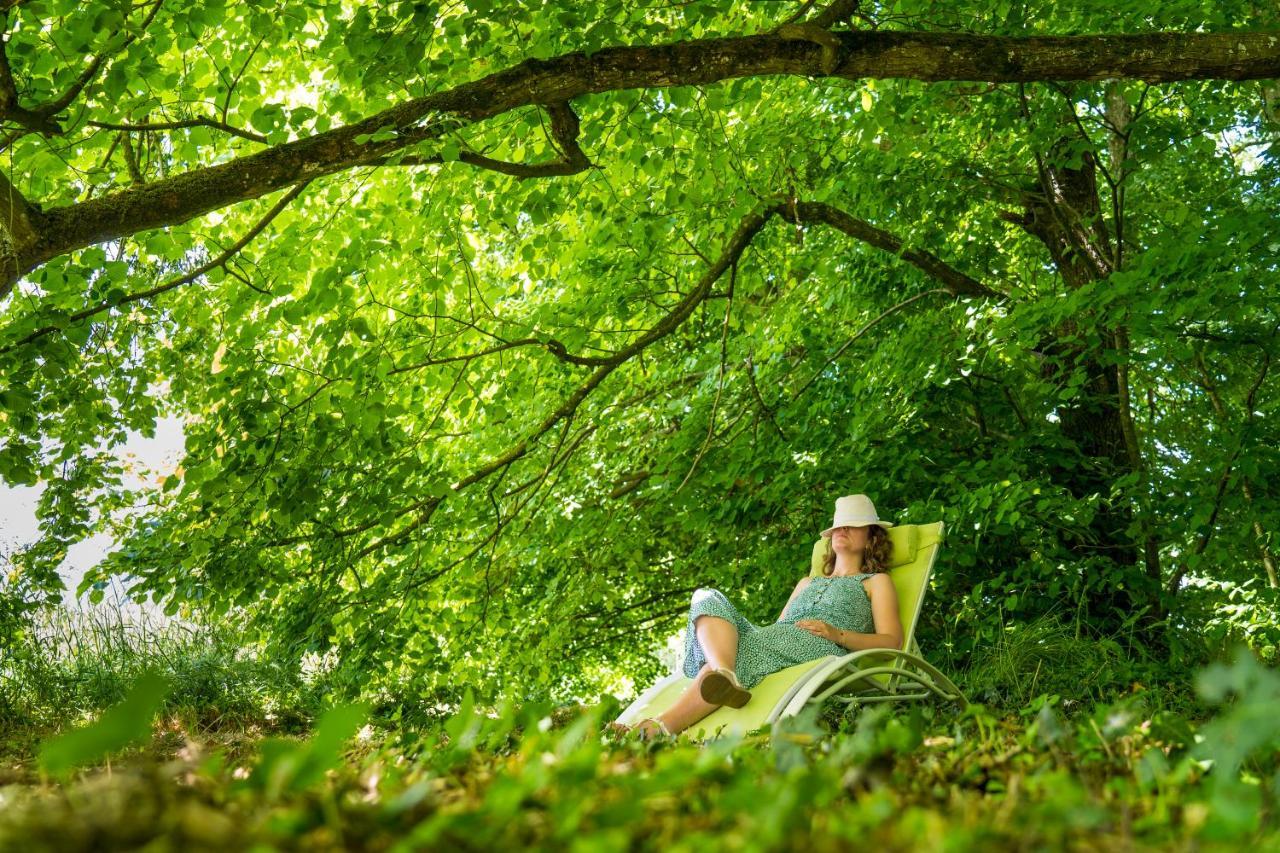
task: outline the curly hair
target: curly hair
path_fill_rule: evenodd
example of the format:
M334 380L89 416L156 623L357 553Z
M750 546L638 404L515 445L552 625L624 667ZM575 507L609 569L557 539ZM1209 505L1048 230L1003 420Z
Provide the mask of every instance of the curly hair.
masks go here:
M875 524L869 526L868 535L863 557L862 571L869 574L887 572L891 555L892 545L887 530L879 525ZM829 545L824 559L823 576L830 576L834 570L836 558L835 550Z

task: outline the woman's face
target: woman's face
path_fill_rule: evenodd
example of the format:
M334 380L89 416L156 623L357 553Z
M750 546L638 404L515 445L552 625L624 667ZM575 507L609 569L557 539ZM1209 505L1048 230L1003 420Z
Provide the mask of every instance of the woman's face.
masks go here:
M854 527L848 526L835 529L831 534L832 546L834 550L846 551L855 553L865 550L869 534L867 526Z

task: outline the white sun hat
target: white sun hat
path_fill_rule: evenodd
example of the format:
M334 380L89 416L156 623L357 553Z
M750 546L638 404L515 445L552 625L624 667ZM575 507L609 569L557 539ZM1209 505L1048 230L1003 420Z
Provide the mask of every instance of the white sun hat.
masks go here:
M822 537L830 537L833 531L838 528L848 526L860 527L874 524L886 529L892 527L894 523L880 520L873 503L867 495L863 494L841 496L836 500L834 518L832 526L821 533Z

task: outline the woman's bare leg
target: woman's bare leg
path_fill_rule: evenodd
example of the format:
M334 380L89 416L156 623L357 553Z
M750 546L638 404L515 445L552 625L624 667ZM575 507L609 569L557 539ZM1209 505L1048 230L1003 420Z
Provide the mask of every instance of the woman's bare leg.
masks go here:
M725 669L735 672L739 633L734 623L721 617L705 614L698 617L695 622L696 635L702 646L706 662L699 672L699 676L712 669ZM695 682L681 694L669 709L657 717L674 734L692 725L722 706L704 701L701 696L699 683L695 677Z
M735 671L738 647L739 633L734 623L721 617L703 614L696 618L695 631L707 661L712 667Z
M674 735L704 718L721 706L705 702L701 697L698 680L687 688L666 711L657 717L664 723ZM713 666L708 662L699 672L699 676L711 670Z

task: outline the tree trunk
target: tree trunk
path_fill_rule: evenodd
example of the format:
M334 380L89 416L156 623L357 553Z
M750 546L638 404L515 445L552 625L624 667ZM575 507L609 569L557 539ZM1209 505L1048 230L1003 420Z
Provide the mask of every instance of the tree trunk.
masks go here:
M1156 629L1163 618L1157 543L1149 534L1143 542L1133 535L1134 513L1129 503L1109 500L1114 479L1142 469L1133 431L1126 435L1128 396L1126 378L1106 352L1128 350L1124 330L1092 326L1087 315L1067 320L1050 331L1043 351L1042 378L1061 386L1077 368L1087 377L1076 398L1058 409L1061 433L1079 450L1082 464L1052 464L1049 476L1080 500L1099 495L1087 538L1069 538L1063 544L1081 557L1102 558L1101 578L1091 578L1088 604L1097 621L1115 630L1130 621L1132 643L1148 650L1165 648L1164 635ZM1110 275L1115 263L1114 244L1103 220L1096 182L1096 162L1092 151L1085 150L1079 169L1061 165L1068 140L1064 137L1040 164L1037 192L1026 195L1020 224L1046 246L1066 285L1072 290ZM1092 335L1101 339L1092 352L1086 341ZM1138 526L1149 529L1146 518Z

